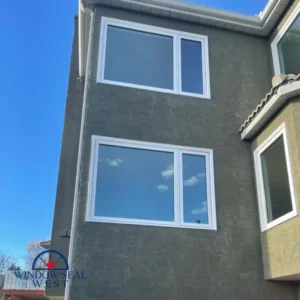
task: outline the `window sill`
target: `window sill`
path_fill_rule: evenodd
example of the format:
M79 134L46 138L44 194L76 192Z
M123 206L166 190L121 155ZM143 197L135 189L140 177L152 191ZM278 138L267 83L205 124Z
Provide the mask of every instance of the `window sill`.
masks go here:
M107 80L99 80L95 83L100 84L105 84L119 86L133 88L142 90L146 90L150 91L166 93L176 95L186 96L191 97L209 100L211 99L210 95L198 94L186 92L176 92L172 90L160 88L151 87L147 86L132 84L120 82L113 81Z
M287 214L263 226L265 227L262 228L262 232L264 232L283 223L294 218L298 216L298 212L296 211L292 211Z
M106 223L111 224L135 225L144 226L164 227L173 228L193 229L217 231L217 230L216 226L212 226L208 224L190 224L182 223L184 224L179 224L172 222L157 221L143 220L130 219L114 218L96 217L86 218L86 222Z

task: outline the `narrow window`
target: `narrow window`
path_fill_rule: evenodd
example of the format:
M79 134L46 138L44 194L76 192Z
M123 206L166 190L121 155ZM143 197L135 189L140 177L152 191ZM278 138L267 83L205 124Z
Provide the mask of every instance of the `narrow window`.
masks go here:
M272 42L271 45L275 75L284 74L294 74L298 75L300 72L300 62L299 58L300 52L300 34L299 36L300 28L300 3L298 3L293 12L289 16L276 36Z
M208 38L205 36L171 30L142 24L107 18L103 17L101 24L101 32L99 58L99 82L108 84L112 84L157 91L180 94L205 98L210 98L209 72L208 53Z
M207 195L206 167L206 157L199 155L183 154L183 180L182 184L183 188L183 222L193 224L197 223L200 224L208 224L209 222L208 210Z
M277 140L264 151L261 155L262 167L266 202L268 223L285 215L293 210L292 206L291 193L289 183L287 165L284 149L284 144L282 135Z
M278 45L279 57L281 70L283 74L300 74L300 62L299 58L300 54L300 37L299 33L300 29L300 17L298 16L290 27L279 42Z
M198 94L203 94L203 79L202 56L202 44L201 42L184 39L181 39L181 61L182 91L184 92Z
M286 133L284 123L260 146L256 149L254 153L256 173L257 188L260 210L262 229L265 230L285 221L294 216L297 215L291 168L288 150Z
M216 229L212 150L150 143L103 137L93 136L90 176L89 195L87 214L88 221L145 225L196 228L203 229Z

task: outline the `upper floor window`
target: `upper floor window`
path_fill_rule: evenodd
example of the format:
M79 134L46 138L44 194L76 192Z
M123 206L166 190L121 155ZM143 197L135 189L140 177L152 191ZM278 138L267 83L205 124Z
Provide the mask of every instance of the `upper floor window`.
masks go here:
M257 187L261 221L261 226L263 231L287 220L297 215L296 204L293 185L292 175L285 125L283 124L263 143L255 150L254 154L256 174Z
M212 150L143 142L96 136L92 137L92 149L89 184L89 192L87 214L87 220L99 222L131 224L193 228L204 229L216 229L214 190L213 163Z
M298 6L295 10L291 15L272 43L271 45L273 57L275 74L300 74L300 62L299 58L300 54L300 2Z
M99 76L98 80L103 83L113 84L145 89L187 95L210 99L209 71L208 56L208 40L206 36L198 35L170 30L151 26L102 17L101 29L99 67Z

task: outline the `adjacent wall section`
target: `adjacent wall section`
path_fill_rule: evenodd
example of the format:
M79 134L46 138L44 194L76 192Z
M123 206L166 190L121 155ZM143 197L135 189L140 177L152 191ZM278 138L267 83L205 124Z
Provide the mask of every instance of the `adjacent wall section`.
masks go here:
M261 234L264 269L265 279L300 280L300 217L299 215L266 231ZM294 99L279 113L274 118L263 130L259 136L253 142L253 151L284 122L286 126L287 136L291 162L291 167L293 176L293 180L298 208L299 210L300 204L299 198L300 194L300 121L300 99Z

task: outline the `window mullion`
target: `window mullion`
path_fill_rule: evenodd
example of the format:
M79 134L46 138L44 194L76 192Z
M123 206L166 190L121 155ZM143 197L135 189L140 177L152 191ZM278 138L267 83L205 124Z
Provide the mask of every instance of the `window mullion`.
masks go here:
M213 225L213 219L212 203L212 198L211 179L211 175L212 177L211 170L211 156L207 154L205 156L206 175L205 179L206 179L207 198L206 200L207 202L208 218L208 222L212 227Z
M179 200L179 207L180 215L179 213L180 219L180 225L183 225L184 221L183 214L183 152L181 151L180 150L178 154L179 156L179 173L178 184L179 190L178 194Z
M208 63L206 60L207 55L208 57L208 53L206 53L208 50L208 43L203 43L205 42L201 41L202 57L202 80L203 90L203 94L206 95L208 94L208 90L209 90L207 85L209 81L209 77L208 79L209 74L207 72L207 68L206 64Z
M174 41L173 45L174 49L173 48L174 64L174 91L177 93L179 93L181 89L180 88L180 38L178 35L174 35Z
M174 154L174 203L175 223L178 225L182 224L181 223L181 216L182 212L181 207L182 200L181 199L181 186L180 182L181 178L181 152L179 151L175 151Z

